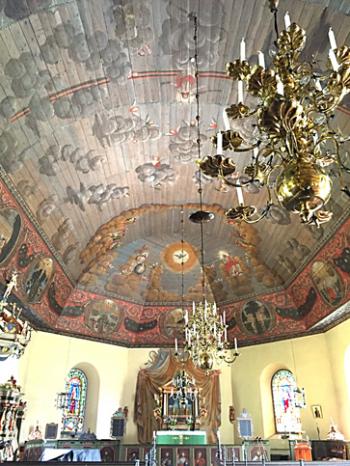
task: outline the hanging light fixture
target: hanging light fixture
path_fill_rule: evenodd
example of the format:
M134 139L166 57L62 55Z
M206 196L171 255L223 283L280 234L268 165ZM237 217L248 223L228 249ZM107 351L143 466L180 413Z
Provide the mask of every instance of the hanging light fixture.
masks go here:
M217 154L198 161L199 167L203 174L220 180L221 185L236 187L238 204L226 212L226 217L231 220L242 220L248 223L254 223L265 217L276 199L280 206L290 212L299 214L301 223L319 225L332 219L332 211L325 208L331 197L333 184L336 179L342 184L342 173L350 173L349 153L345 149L345 145L350 139L342 134L332 123L335 110L350 91L350 48L346 46L338 47L333 30L329 30L330 49L326 71L320 71L316 60L302 61L301 54L306 44L306 32L291 20L287 12L284 17L284 30L279 34L277 16L278 0L270 0L270 7L275 19L276 42L271 52L273 64L266 68L264 54L259 50L257 65L250 64L246 58L244 38L240 44L240 58L227 65L227 73L237 84L238 102L226 108L223 115L225 128L213 138ZM266 190L266 203L262 208L244 203L242 188L251 183ZM238 153L251 152L251 160L244 168L241 178L235 179L236 161L225 154L228 150ZM350 197L350 190L345 184L339 188ZM245 91L251 96L246 103Z
M204 234L203 229L204 223L208 222L214 218L214 214L203 210L202 181L201 171L199 173L198 182L199 186L198 189L200 210L191 214L189 218L192 222L200 225L200 259L202 279L202 301L198 303L193 303L192 310L192 314L183 308L184 316L184 349L179 352L177 339L175 339L175 351L176 355L189 355L197 366L203 369L208 370L212 369L214 362L219 363L223 362L230 364L234 362L239 354L237 347L237 341L235 338L235 346L233 354L227 338L227 326L225 312L220 314L217 309L216 303L211 303L206 300L205 295L204 250ZM198 158L201 159L200 111L198 76L198 28L197 17L192 13L189 18L193 20L194 30L195 56L193 58L195 68L196 90L196 109ZM183 280L182 282L182 296L183 294Z
M55 401L55 407L60 410L64 410L68 409L68 392L61 392L57 393Z
M32 330L27 321L23 320L21 317L22 308L15 303L9 301L12 291L16 289L17 283L18 272L14 271L9 279L4 293L0 300L0 361L6 359L11 356L16 358L20 358L30 340Z

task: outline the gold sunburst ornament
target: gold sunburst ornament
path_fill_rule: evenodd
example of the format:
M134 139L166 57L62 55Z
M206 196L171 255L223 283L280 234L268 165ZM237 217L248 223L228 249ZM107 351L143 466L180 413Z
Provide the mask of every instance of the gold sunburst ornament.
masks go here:
M227 73L238 85L238 96L236 104L226 105L224 112L225 131L221 131L212 139L217 155L206 157L198 163L200 169L207 176L220 179L221 186L226 185L236 187L239 206L233 206L227 213L228 219L254 223L266 216L274 201L290 212L299 214L302 223L319 225L332 219L332 213L326 206L332 195L332 186L341 184L343 172L350 173L349 155L344 148L350 138L332 126L332 118L337 107L350 91L350 48L346 46L338 47L333 30L329 30L330 48L325 72L319 72L319 64L314 61L303 61L301 54L306 44L306 33L299 25L291 23L288 12L284 18L285 28L279 34L277 26L278 0L270 1L270 8L275 16L276 38L270 67L266 68L264 54L259 50L257 63L253 65L246 60L244 38L240 44L240 58L227 65ZM248 178L244 184L254 183L267 191L267 201L262 208L244 205L243 190L244 185L232 176L236 168L236 161L225 153L227 151L252 153L252 159L242 170ZM239 130L242 120L253 117L252 132L247 136L245 129ZM348 186L340 186L341 190L349 195ZM253 97L245 103L245 91ZM230 120L235 122L233 132ZM334 183L335 178L339 179L339 183Z

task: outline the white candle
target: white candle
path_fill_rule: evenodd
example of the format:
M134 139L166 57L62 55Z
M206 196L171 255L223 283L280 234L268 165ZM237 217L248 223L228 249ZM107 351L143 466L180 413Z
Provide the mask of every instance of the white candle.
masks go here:
M243 81L239 80L238 81L238 103L244 103L243 86Z
M223 153L223 135L221 131L217 133L217 155L222 155Z
M227 326L225 326L224 331L224 341L227 342Z
M193 313L195 316L195 303L193 300L192 311L193 309Z
M223 323L226 324L226 313L224 310L223 315Z
M319 79L317 78L315 81L315 86L316 90L321 91L322 91L322 87Z
M230 130L230 123L225 109L223 109L223 118L224 126L225 130Z
M276 75L277 84L277 88L276 90L277 94L278 94L283 96L284 94L284 86L278 75Z
M236 190L237 193L238 203L241 207L242 205L243 207L244 203L243 191L241 187L237 187Z
M330 49L329 52L329 58L331 62L332 67L334 71L338 71L339 67L339 66L335 53L333 49Z
M337 46L334 32L331 26L329 29L328 35L330 44L330 48L334 50L335 49L337 49Z
M284 17L285 29L287 30L289 27L291 23L290 17L288 12L287 11Z
M175 351L177 354L178 350L178 345L177 338L175 338Z
M217 311L217 307L216 302L214 302L213 307L213 315L216 315Z
M255 160L257 158L259 151L260 150L256 147L254 147L253 150L253 159Z
M262 51L258 51L258 62L259 66L261 66L264 70L265 68L265 62L264 55Z
M238 350L237 343L237 339L235 336L234 341L234 348L237 353Z
M184 319L185 321L186 326L188 323L188 311L186 308L185 313Z
M240 43L240 60L243 61L246 59L246 54L245 41L243 37Z

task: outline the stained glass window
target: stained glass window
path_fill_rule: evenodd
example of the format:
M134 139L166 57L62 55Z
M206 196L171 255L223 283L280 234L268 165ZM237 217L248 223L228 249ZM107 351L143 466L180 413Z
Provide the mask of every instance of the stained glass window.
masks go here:
M68 432L75 433L83 431L85 414L87 391L87 378L85 374L81 369L74 368L69 371L66 384L65 391L67 395L66 406L63 416L63 431Z
M277 433L297 433L301 432L300 408L296 406L296 393L297 385L293 374L288 370L283 369L276 372L272 378L272 392L274 411L276 430Z

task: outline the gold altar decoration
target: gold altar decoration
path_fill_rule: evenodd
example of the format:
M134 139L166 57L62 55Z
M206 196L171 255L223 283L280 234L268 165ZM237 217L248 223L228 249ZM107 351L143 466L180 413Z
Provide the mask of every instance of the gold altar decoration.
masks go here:
M344 146L350 137L342 134L332 121L336 108L350 91L350 48L345 45L338 47L332 29L329 30L330 50L325 72L319 70L320 64L314 58L310 61L304 61L301 55L306 43L306 33L299 25L291 23L288 12L284 17L285 29L278 33L277 11L278 1L270 1L271 10L275 15L276 42L271 52L273 59L270 67L266 68L264 53L258 51L258 63L254 65L248 62L245 55L245 40L240 43L240 58L227 64L227 73L238 86L238 102L229 106L224 110L225 129L212 138L217 154L197 160L200 170L206 175L220 180L222 192L228 192L225 185L237 188L238 203L225 213L228 219L255 223L267 215L274 199L284 208L290 212L299 214L302 223L319 225L332 219L332 211L326 209L326 205L332 196L332 184L340 185L342 191L350 195L349 187L342 185L342 176L344 172L350 173L350 157ZM262 208L244 204L242 187L250 183L266 190L266 205ZM251 152L252 158L244 167L240 178L234 178L237 165L242 166L238 155L243 152ZM243 119L250 119L252 130L240 129ZM237 162L223 153L228 150L238 153ZM229 119L233 120L235 130L231 128ZM245 92L251 95L245 103Z
M158 428L154 412L157 408L157 399L161 398L161 394L162 387L172 380L177 373L184 370L188 375L194 379L197 389L200 394L201 430L207 430L207 436L209 443L216 443L216 434L221 424L221 408L220 385L219 377L220 371L214 370L209 373L195 366L191 359L181 362L175 357L171 351L165 352L164 350L156 355L151 366L139 371L137 381L134 411L134 420L137 426L138 432L138 441L143 444L152 442L153 432L157 430Z
M16 358L20 358L31 338L31 328L28 323L28 322L21 318L22 309L14 302L10 301L12 292L16 287L18 274L15 270L9 279L4 293L0 300L0 361L4 360L11 356Z

